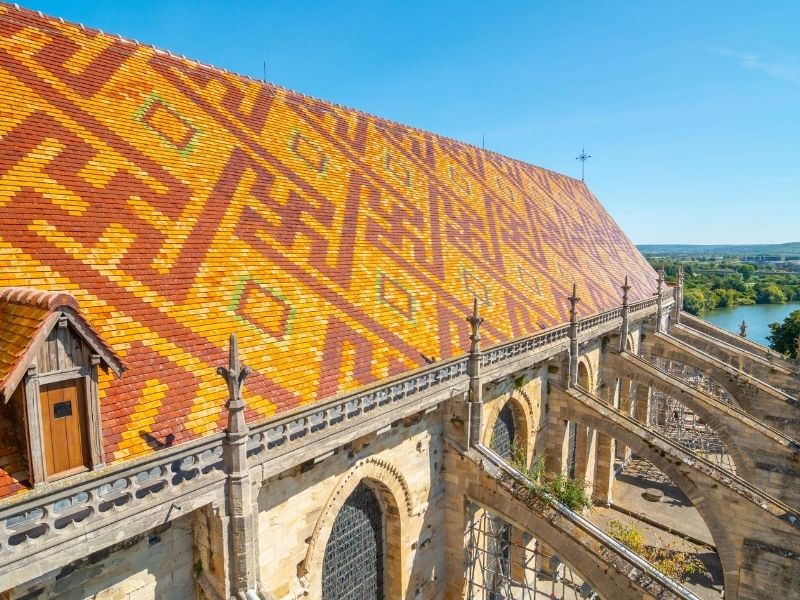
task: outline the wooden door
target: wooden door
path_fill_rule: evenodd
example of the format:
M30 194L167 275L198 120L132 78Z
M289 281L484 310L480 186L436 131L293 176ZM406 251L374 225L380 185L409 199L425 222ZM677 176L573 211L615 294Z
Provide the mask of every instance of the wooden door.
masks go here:
M88 464L88 451L84 387L82 378L40 386L40 402L42 415L43 445L46 472L48 477L68 475L86 469Z

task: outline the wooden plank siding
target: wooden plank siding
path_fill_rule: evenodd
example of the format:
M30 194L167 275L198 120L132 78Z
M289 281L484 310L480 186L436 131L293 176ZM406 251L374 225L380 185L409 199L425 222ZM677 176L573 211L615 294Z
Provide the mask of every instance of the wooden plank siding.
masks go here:
M39 350L36 361L39 375L43 375L85 367L91 367L91 350L83 340L77 335L69 325L58 325L50 333L46 341Z

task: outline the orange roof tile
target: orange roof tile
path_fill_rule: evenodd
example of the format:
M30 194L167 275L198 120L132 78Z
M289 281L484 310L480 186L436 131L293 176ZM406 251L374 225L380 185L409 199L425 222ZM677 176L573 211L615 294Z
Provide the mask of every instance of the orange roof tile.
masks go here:
M218 429L226 390L214 367L225 363L227 336L237 331L244 360L256 370L244 389L252 419L318 400L425 364L425 358L444 359L465 353L466 319L473 296L480 297L487 343L505 341L566 321L571 283L578 283L584 316L619 305L623 276L630 276L632 302L653 294L656 274L582 182L475 147L183 59L159 50L0 4L0 192L0 285L70 291L92 324L130 366L125 378L100 381L107 460L126 458Z

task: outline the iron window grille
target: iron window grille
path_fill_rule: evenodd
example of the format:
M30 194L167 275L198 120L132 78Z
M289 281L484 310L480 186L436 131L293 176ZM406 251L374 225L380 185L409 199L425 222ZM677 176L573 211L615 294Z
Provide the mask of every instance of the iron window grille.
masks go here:
M511 459L513 447L516 442L516 426L514 410L510 402L507 402L500 411L494 424L490 444L490 448L505 460Z
M348 497L335 519L330 536L325 549L322 573L322 588L323 600L384 600L384 549L383 516L380 504L375 492L362 483Z

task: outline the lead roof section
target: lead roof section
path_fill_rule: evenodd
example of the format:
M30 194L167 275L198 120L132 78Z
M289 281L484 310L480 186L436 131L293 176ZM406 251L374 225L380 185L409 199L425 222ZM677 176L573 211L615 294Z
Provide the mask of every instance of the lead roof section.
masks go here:
M225 362L228 335L237 332L244 361L256 370L244 387L251 420L317 401L426 364L463 354L468 347L466 320L474 296L480 298L486 345L523 336L566 321L571 284L578 283L582 317L620 305L624 275L630 276L632 302L652 295L657 275L582 182L475 147L193 62L155 49L7 5L0 5L0 188L0 286L30 286L47 290L70 290L99 334L124 358L128 369L123 379L100 378L106 458L109 462L145 453L220 429L226 388L214 369Z

